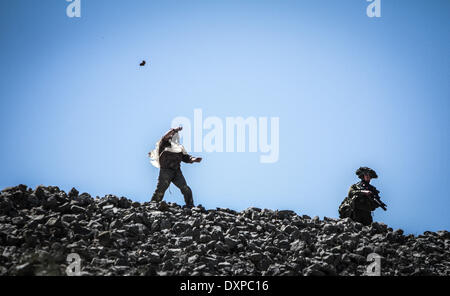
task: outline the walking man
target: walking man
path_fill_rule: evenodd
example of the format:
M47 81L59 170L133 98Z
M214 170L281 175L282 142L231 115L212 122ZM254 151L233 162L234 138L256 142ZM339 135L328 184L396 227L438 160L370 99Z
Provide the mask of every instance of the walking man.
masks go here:
M179 142L179 136L178 132L183 129L181 127L170 129L157 143L155 149L149 153L152 165L160 169L158 181L156 189L152 197L151 201L160 202L163 200L164 194L171 182L179 188L183 194L186 206L190 208L194 206L192 192L190 188L187 184L180 167L181 162L189 163L200 162L203 158L190 156Z

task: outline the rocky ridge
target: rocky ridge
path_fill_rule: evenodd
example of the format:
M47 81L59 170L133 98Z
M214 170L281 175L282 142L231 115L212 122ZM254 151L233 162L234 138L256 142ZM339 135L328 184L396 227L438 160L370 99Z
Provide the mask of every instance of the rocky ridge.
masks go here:
M450 275L450 235L448 231L426 232L419 236L405 235L401 229L395 230L382 223L373 222L369 227L347 219L340 219L299 216L294 211L261 209L252 207L240 212L223 208L207 210L200 205L190 209L182 207L174 203L140 203L112 195L93 198L87 193L80 194L74 187L68 194L54 186L38 186L34 190L23 184L15 187L5 188L0 195L0 275L65 275L68 264L67 256L73 252L81 257L81 275L317 275L363 275L368 265L367 256L372 253L381 255L381 275Z

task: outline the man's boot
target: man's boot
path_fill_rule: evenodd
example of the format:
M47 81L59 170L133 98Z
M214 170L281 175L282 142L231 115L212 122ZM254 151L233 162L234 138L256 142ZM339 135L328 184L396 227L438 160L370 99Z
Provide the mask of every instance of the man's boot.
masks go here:
M187 208L191 208L194 207L192 191L189 186L186 185L186 186L181 189L183 190L181 190L185 200L186 206Z

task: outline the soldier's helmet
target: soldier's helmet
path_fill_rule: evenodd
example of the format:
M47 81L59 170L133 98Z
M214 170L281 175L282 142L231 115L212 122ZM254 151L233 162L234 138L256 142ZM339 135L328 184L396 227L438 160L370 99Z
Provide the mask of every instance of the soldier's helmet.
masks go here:
M377 174L376 173L373 169L366 167L361 167L355 171L356 175L362 180L366 174L370 176L372 178L378 178Z

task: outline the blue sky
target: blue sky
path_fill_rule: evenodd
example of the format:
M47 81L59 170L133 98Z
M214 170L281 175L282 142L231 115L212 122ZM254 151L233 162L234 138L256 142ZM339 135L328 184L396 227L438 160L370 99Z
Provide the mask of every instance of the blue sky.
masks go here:
M114 194L142 202L149 200L156 186L158 170L150 165L147 154L178 115L193 119L194 109L201 108L204 117L280 117L280 160L272 164L259 163L260 153L192 153L204 158L203 163L181 166L194 195L194 202L207 208L228 207L239 211L251 206L274 209L291 209L302 215L338 217L337 209L351 184L358 181L354 173L359 166L369 166L377 171L379 178L373 182L388 205L388 211L375 210L374 219L415 234L450 228L449 210L450 92L450 1L423 1L382 0L381 18L368 18L366 12L367 2L362 0L266 1L143 1L82 0L82 18L67 18L65 1L4 0L0 5L0 137L0 188L24 183L33 188L40 184L57 186L67 191L74 187L95 196ZM185 204L179 190L172 185L164 200ZM142 59L150 60L150 65L142 68L138 66Z

